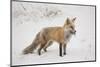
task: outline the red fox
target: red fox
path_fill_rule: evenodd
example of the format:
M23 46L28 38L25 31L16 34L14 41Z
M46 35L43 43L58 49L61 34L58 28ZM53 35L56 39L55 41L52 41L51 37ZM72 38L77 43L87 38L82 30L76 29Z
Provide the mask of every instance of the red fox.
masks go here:
M74 23L76 19L77 18L73 18L71 19L67 18L65 21L64 25L61 27L60 26L56 27L48 27L43 29L39 32L37 34L34 40L31 44L32 45L30 45L23 50L24 55L25 54L31 53L38 47L36 46L40 46L38 50L38 54L41 55L41 51L43 48L46 53L47 51L47 49L54 41L59 43L59 47L60 51L59 50L60 54L59 52L60 56L62 56L62 50L63 52L64 50L63 54L66 55L66 48L67 44L69 41L73 33L74 35L76 32L75 27L75 23ZM63 50L62 49L63 47Z

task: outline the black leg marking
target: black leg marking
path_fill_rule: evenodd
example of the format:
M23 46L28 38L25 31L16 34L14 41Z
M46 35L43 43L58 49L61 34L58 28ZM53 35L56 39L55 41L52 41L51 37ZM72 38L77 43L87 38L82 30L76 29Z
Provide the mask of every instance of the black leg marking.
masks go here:
M64 55L66 55L66 44L63 45L64 51Z
M62 57L62 44L60 44L59 49L60 56Z
M47 49L44 49L45 52L47 52Z
M38 54L41 55L41 51L42 49L45 45L46 44L41 44L40 48L38 50Z

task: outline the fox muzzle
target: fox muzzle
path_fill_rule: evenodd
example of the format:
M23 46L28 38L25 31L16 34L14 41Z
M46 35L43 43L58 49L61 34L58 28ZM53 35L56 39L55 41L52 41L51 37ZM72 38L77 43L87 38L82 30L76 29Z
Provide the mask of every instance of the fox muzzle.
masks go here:
M74 31L70 31L71 34L76 34L76 30L72 30Z

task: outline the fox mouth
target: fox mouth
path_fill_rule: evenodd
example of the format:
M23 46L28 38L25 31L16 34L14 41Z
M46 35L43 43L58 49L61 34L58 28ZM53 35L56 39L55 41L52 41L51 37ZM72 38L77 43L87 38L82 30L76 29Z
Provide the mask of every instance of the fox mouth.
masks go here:
M70 31L70 33L75 35L76 33L76 31Z

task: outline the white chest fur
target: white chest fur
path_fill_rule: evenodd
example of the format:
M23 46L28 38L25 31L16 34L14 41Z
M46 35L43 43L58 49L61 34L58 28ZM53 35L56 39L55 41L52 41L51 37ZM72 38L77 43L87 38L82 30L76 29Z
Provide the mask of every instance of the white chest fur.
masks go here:
M69 42L72 35L70 32L71 31L65 30L64 33L64 39L65 43Z

